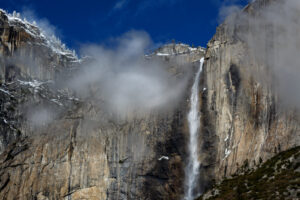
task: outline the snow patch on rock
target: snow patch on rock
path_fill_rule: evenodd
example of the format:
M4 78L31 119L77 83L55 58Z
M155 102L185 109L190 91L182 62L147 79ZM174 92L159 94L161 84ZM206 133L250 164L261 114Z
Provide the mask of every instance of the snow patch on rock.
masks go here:
M62 43L60 39L53 35L50 35L43 30L37 25L35 21L31 22L27 22L26 18L21 18L20 14L14 11L13 14L11 14L1 9L0 8L0 12L2 12L7 17L9 25L13 27L20 27L33 38L34 38L38 41L40 41L39 45L45 46L52 50L53 52L54 53L59 55L68 57L69 59L79 61L75 51L73 50L68 49L65 44Z
M167 156L163 156L158 159L159 161L164 160L169 160L169 157Z

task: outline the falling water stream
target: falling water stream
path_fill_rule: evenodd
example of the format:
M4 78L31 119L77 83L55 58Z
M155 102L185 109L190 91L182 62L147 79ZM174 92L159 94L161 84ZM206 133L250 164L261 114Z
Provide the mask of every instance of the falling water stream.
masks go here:
M193 190L198 186L197 182L199 178L199 171L200 163L198 157L198 133L200 125L199 107L198 88L200 76L202 69L204 61L204 58L201 58L200 62L200 66L198 70L192 87L190 101L190 109L188 114L189 136L189 141L188 145L189 153L188 164L186 168L185 185L185 191L184 200L192 200L200 194L194 194L197 193Z

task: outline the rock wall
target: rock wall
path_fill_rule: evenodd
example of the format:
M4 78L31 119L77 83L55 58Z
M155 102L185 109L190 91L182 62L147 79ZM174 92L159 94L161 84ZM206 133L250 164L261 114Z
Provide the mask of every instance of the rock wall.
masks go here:
M219 26L215 35L209 43L205 59L206 61L203 74L202 113L203 129L200 141L203 142L202 148L203 172L208 174L207 180L214 179L218 181L235 173L243 166L254 167L260 160L264 161L279 152L300 145L299 110L291 108L283 108L277 95L274 82L266 80L272 80L272 76L269 69L269 63L262 62L254 56L252 50L247 42L241 35L252 35L251 22L246 16L249 15L257 19L267 6L275 1L260 0L256 1L245 8L243 12L232 16ZM266 55L273 56L272 53L276 47L271 45L276 42L270 38L265 47ZM269 25L259 33L263 34L271 30Z
M20 76L30 78L42 80L55 80L59 73L66 69L71 70L72 67L77 66L79 61L74 53L64 47L58 39L53 36L47 36L36 26L17 17L8 14L4 11L0 10L0 61L1 66L0 71L0 81L12 81L16 76Z
M48 38L44 37L38 28L31 24L0 11L1 56L0 61L1 78L2 82L0 86L1 113L0 146L1 153L0 160L0 199L36 199L40 200L53 199L180 199L183 193L184 168L186 147L185 142L188 135L186 121L189 92L188 88L175 109L169 110L163 113L156 111L140 116L130 114L125 118L119 118L114 116L105 109L105 104L91 97L86 99L79 99L64 90L58 90L52 85L61 71L71 74L73 69L82 63L67 50L49 42ZM193 50L193 56L190 51L182 52L162 57L154 54L146 57L149 59L160 59L169 64L169 72L180 79L186 68L197 69L200 57L204 57L204 50L198 51ZM44 107L52 111L53 117L37 123L43 117ZM31 119L27 112L38 112L37 118ZM28 58L28 62L24 62L24 57Z
M98 103L90 101L70 100L68 95L66 99L57 97L62 95L44 88L37 90L28 86L16 85L20 90L14 91L9 85L3 84L8 98L14 99L15 116L3 116L1 123L8 124L1 129L2 142L0 164L1 186L0 195L2 199L147 199L178 199L183 192L182 187L184 175L183 171L184 167L186 127L185 121L186 101L182 101L178 109L162 114L155 113L145 116L123 118L116 121L109 116ZM61 112L49 123L36 125L31 123L22 112L23 104L17 101L16 96L29 104L37 106L42 105L51 107ZM9 136L4 137L6 133L10 133L10 128L17 132L15 137ZM49 100L54 97L59 100L59 105Z

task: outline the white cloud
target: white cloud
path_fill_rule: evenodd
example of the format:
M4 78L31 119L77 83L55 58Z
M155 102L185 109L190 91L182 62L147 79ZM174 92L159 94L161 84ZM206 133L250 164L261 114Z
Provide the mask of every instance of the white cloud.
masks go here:
M148 34L140 31L131 31L116 39L114 47L110 48L100 45L91 45L85 46L82 50L83 54L91 56L90 62L83 65L80 71L72 80L68 82L68 86L75 90L82 98L91 96L91 88L93 96L100 102L104 104L100 107L106 108L110 112L117 114L120 116L130 113L142 113L154 110L161 110L170 108L174 106L180 98L186 83L186 79L177 79L168 72L168 66L160 61L154 59L148 60L144 58L145 51L152 43Z
M264 7L257 8L255 13L248 14L244 12L235 17L230 18L225 22L228 26L228 31L235 32L237 38L239 38L247 44L249 52L248 58L250 59L244 62L254 63L258 66L251 69L254 74L254 77L263 84L271 84L276 94L278 94L281 101L285 106L300 107L300 59L299 55L300 49L300 0L290 0L286 1L276 1Z
M242 4L250 3L253 0L222 0L224 1L218 0L213 0L214 4L215 4L219 7L218 22L219 23L223 23L226 18L232 15L234 15L240 12L243 7L242 8Z
M25 6L22 10L21 15L22 18L26 18L26 20L32 23L35 22L40 29L48 36L57 36L61 37L61 35L56 27L50 23L48 19L44 18L41 18L37 17L37 16L33 10L26 7Z
M220 23L224 22L225 19L231 15L235 14L240 12L242 7L239 5L232 5L228 6L222 6L219 11L218 22Z
M128 2L127 0L121 0L117 2L113 8L113 10L118 10L123 8Z

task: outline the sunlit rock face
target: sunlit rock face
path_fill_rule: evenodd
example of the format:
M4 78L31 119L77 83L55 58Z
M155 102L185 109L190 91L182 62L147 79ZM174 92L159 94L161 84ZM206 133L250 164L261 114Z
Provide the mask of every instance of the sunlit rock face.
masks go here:
M259 163L260 159L264 161L279 152L300 145L299 116L299 110L294 107L285 107L276 87L278 83L272 71L273 64L276 60L280 46L276 46L276 29L260 19L264 18L265 9L277 1L258 0L248 6L240 13L231 17L218 27L215 35L208 44L206 56L206 62L203 73L203 86L205 90L202 96L202 109L203 123L202 139L203 143L201 152L203 157L204 170L211 176L206 178L210 180L214 179L219 180L223 177L227 177L238 171L242 165L246 164L252 167ZM265 34L265 40L255 44L252 39ZM280 42L288 41L287 37ZM256 27L255 22L261 26ZM259 57L264 56L265 60ZM283 64L282 68L287 67Z
M79 63L75 53L65 48L58 39L53 36L48 36L38 28L38 27L15 16L6 14L4 11L0 10L0 45L1 43L0 50L1 54L0 61L1 65L0 72L0 79L3 81L11 81L17 76L29 77L44 80L54 80L57 74L66 68L70 68Z
M141 113L137 116L133 113L129 113L125 116L119 117L107 111L105 103L91 97L83 99L77 98L75 93L63 88L57 88L57 77L61 77L61 72L70 75L82 64L75 54L64 47L58 41L43 34L39 28L14 16L10 16L3 11L0 11L1 56L0 61L1 78L0 95L1 106L0 123L0 147L1 153L0 160L0 198L5 199L143 199L180 199L183 194L183 188L186 147L185 141L188 135L186 120L189 92L184 92L176 107L162 112L155 110L149 113ZM193 50L193 57L190 57L190 50L162 57L154 53L145 57L145 59L156 59L169 65L168 72L180 80L187 71L195 71L199 64L199 59L204 56L204 50L198 51ZM191 68L187 70L182 68Z
M164 58L166 60L176 60L177 64L178 62L181 63L188 62L190 63L197 62L202 58L201 56L205 54L206 49L201 47L196 47L198 48L192 47L191 47L188 45L180 43L179 44L171 43L173 44L168 44L161 47L156 50L155 53L156 56Z

